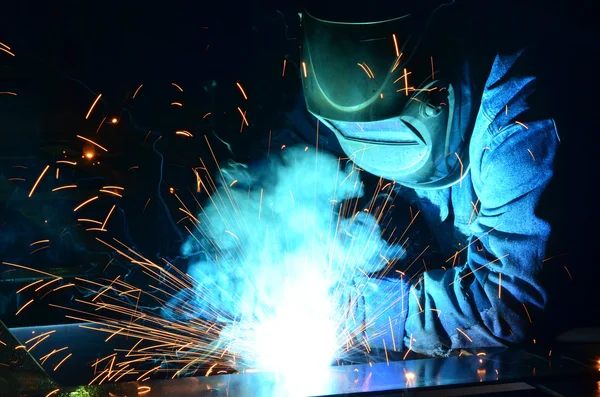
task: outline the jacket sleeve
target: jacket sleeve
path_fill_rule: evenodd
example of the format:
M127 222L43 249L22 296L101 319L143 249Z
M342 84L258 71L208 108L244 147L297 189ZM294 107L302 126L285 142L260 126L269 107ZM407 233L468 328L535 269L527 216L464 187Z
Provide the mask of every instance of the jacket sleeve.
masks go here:
M480 181L474 185L481 204L477 217L470 225L473 235L467 248L467 263L445 271L437 270L426 272L408 291L408 312L405 325L405 344L415 351L429 355L446 356L453 348L503 346L531 340L532 325L543 313L547 298L547 292L542 284L543 261L551 226L536 215L536 208L542 194L553 175L553 165L558 143L555 126L551 119L526 124L514 123L496 132L489 145L484 148L481 160L471 171L474 179Z

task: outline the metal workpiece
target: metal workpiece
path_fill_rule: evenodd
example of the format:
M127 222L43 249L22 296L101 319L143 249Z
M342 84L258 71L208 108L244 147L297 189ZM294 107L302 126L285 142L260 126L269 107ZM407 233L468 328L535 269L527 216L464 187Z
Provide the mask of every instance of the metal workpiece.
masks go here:
M1 370L2 379L20 380L21 392L5 387L1 396L44 397L50 393L54 396L75 397L93 396L97 397L166 396L172 397L205 396L233 396L244 397L281 396L418 395L440 396L472 394L479 395L496 392L514 393L518 395L540 395L544 382L564 380L575 382L591 373L598 373L598 351L589 346L578 350L568 346L534 354L522 350L502 349L481 349L457 352L456 356L444 358L427 358L411 360L382 362L334 366L320 370L308 367L288 371L283 367L280 372L247 370L242 373L221 375L216 371L196 371L197 376L173 379L163 374L144 382L111 382L87 386L93 373L92 367L94 360L110 355L114 349L125 349L136 340L116 337L106 341L106 335L81 327L79 323L50 326L11 329L19 342L14 341L13 345L26 342L34 336L53 331L52 335L31 352L38 359L58 348L68 346L73 355L62 363L58 370L53 370L66 353L44 362L44 369L56 382L41 383L38 379L46 375L24 350L16 354L26 354L30 359L29 365L37 369L35 381L21 377L22 370L14 366ZM7 344L8 338L3 336L1 340Z
M1 320L0 322L0 396L4 396L13 393L17 395L22 395L26 393L35 391L56 388L57 384L42 368L38 363L30 354L23 343L15 338Z

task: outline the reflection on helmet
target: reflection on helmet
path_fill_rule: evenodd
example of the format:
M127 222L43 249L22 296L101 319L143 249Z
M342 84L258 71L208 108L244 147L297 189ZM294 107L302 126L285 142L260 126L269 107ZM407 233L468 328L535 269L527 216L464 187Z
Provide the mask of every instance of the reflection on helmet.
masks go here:
M426 25L416 15L408 15L395 19L373 23L343 23L320 20L305 12L303 17L304 31L302 77L307 109L335 133L344 151L357 166L371 173L413 188L436 189L450 186L463 178L469 169L468 142L469 137L465 132L465 118L463 113L471 107L467 105L469 95L461 84L455 84L453 79L443 80L436 79L432 56L419 53L419 43Z

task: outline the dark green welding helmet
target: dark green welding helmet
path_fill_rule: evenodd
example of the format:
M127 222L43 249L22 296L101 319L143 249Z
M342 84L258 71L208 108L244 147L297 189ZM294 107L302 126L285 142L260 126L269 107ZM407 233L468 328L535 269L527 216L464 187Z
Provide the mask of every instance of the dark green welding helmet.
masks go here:
M422 43L436 10L447 4L432 0L395 2L385 19L380 7L376 16L370 14L368 3L353 16L348 14L349 7L318 13L307 7L302 15L303 30L301 76L307 108L321 122L333 131L346 155L359 167L370 173L412 188L425 189L445 188L461 180L469 169L468 141L470 136L465 119L472 118L465 113L469 96L459 76L445 75L443 70L436 70L435 54L429 53L433 47Z

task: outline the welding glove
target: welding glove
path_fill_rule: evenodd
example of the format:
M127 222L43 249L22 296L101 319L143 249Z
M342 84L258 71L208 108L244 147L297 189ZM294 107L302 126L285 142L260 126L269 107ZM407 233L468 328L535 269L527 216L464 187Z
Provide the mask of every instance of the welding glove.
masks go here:
M384 360L394 352L399 352L403 351L404 327L408 305L409 284L400 277L378 279L363 277L357 277L352 285L347 286L341 296L341 301L344 309L340 310L342 315L341 334L347 336L347 350L350 356L354 355L359 351L366 351L372 360Z

